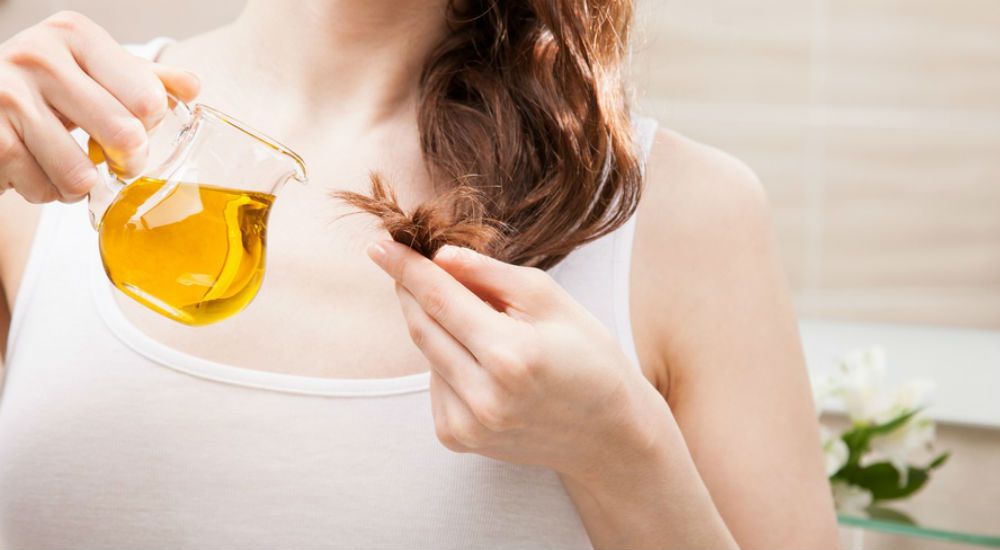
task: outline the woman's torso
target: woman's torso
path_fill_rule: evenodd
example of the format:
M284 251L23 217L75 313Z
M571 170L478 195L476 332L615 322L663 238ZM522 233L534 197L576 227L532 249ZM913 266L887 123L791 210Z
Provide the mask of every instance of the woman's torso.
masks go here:
M316 240L273 264L259 302L242 315L209 329L177 329L116 298L101 269L94 232L89 229L84 204L45 206L16 304L0 408L0 547L265 547L536 546L581 547L589 544L579 519L556 474L543 468L514 465L446 450L434 437L424 362L410 344L395 304L370 295L374 281L361 280L356 293L342 287L325 288L324 271L310 269L309 254ZM619 230L574 252L551 274L615 334L634 360L628 310L628 272L633 220ZM308 296L331 296L325 306L335 311L323 322L314 322ZM639 139L648 148L653 124L638 120ZM360 257L364 241L338 245ZM185 348L186 330L197 330L199 341ZM295 329L299 310L311 332ZM325 335L336 342L328 348L314 340ZM361 275L348 272L338 279L342 285ZM297 356L310 357L309 365L290 361Z

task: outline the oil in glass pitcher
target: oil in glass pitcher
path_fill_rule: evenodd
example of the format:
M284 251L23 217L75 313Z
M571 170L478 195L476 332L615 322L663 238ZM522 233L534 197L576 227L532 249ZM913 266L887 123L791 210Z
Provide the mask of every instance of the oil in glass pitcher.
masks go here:
M196 105L192 111L174 99L170 116L150 134L148 169L132 181L123 181L106 165L107 185L90 193L91 219L98 231L101 257L107 276L118 289L145 306L175 321L194 326L212 323L238 313L252 301L261 285L265 271L267 220L277 192L288 179L306 180L304 165L300 157L283 146L208 106ZM98 162L104 156L92 144L91 157Z

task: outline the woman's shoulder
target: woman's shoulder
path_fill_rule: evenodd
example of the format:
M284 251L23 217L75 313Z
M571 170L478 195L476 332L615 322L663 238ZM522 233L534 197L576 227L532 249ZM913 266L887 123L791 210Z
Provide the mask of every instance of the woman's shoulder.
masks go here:
M637 342L647 375L656 378L657 385L664 390L668 384L664 379L667 361L662 354L664 334L677 334L695 316L725 310L723 301L733 296L746 272L769 269L773 262L772 235L766 196L760 181L748 166L730 154L667 129L659 129L647 159L645 184L637 215L632 265L633 318Z
M731 248L745 245L748 239L768 238L771 234L767 198L760 180L750 167L732 155L709 145L701 143L672 130L662 128L657 130L647 159L643 194L638 209L637 240L659 245L639 252L652 252L646 259L654 263L669 263L678 250L668 244L683 242L686 249L695 246L705 247L703 255L725 255Z
M733 228L733 223L740 223L734 216L749 222L754 217L766 213L767 203L762 184L750 167L732 155L709 145L696 141L673 130L660 128L656 132L646 165L646 177L641 210L668 213L673 216L654 216L660 230L694 230L705 239L718 234L716 230ZM718 222L728 221L723 228Z
M771 237L769 209L763 186L753 170L734 156L668 129L659 129L656 134L647 161L644 188L638 211L637 234L636 239L638 250L646 263L676 269L681 255L697 250L697 258L683 258L708 263L721 263L747 246ZM693 269L700 264L687 262Z

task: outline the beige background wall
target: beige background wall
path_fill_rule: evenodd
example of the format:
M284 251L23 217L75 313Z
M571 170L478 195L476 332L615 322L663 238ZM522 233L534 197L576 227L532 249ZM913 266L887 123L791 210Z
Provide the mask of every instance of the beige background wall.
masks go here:
M217 26L235 17L243 5L243 0L0 0L0 39L4 39L21 29L61 9L70 9L86 14L111 32L119 41L127 42L145 41L156 36L186 37Z
M673 128L732 152L749 163L762 178L771 196L780 243L801 313L807 316L1000 328L1000 38L1000 4L992 0L702 0L641 0L634 70L640 108ZM0 0L0 39L60 8L76 9L93 17L122 41L141 41L157 35L186 36L222 23L238 13L242 0L129 1L125 0Z
M783 252L801 312L806 316L928 323L1000 328L1000 4L993 0L698 0L644 1L635 67L643 108L679 130L737 154L755 168L770 192Z

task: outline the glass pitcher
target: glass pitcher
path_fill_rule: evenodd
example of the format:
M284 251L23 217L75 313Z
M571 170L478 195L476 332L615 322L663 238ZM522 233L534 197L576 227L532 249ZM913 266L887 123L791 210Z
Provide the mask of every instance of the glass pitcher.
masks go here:
M113 284L131 298L174 321L195 326L216 322L243 310L256 295L263 278L265 264L267 220L277 192L287 180L307 181L303 159L286 147L210 107L198 104L191 108L171 96L170 107L162 122L150 132L146 167L139 176L126 180L118 175L92 140L89 151L105 181L91 190L89 198L90 220L99 234L100 252L105 271Z

